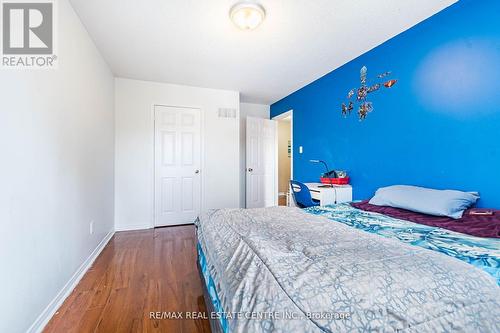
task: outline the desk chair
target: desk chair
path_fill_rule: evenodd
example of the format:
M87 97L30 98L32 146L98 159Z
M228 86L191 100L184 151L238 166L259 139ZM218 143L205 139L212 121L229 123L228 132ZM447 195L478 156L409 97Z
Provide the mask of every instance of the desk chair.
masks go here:
M302 208L306 208L315 206L319 206L320 204L319 202L312 199L311 194L308 187L304 184L298 181L290 180L291 189L292 191L294 200L298 207Z

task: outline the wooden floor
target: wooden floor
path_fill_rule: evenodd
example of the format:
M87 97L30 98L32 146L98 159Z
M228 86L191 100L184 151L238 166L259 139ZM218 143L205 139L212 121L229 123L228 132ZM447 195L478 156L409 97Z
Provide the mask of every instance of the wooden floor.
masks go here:
M46 327L44 332L102 332L106 333L123 332L210 332L209 320L200 320L150 319L150 312L188 311L206 312L201 281L197 270L194 225L154 229L145 231L119 232L113 237L92 266Z

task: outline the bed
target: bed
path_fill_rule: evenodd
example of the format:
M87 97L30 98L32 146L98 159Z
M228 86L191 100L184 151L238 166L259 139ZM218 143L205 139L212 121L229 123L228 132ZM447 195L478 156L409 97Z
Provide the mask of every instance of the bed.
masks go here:
M423 332L500 332L500 238L476 237L356 208L349 203L303 210L297 208L281 207L258 209L225 209L208 212L196 221L198 242L197 246L199 270L205 285L205 298L209 309L213 332Z

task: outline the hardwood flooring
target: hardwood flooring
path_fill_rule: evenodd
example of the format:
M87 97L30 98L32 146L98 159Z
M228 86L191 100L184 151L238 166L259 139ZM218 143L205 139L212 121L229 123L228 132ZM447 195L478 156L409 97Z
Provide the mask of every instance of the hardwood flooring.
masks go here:
M284 197L280 196L279 198L278 196L278 205L281 206L287 206L286 199L286 197Z
M44 332L101 332L105 333L124 332L210 332L209 320L179 319L150 319L150 312L168 312L173 311L206 312L201 282L197 269L194 225L185 226L162 228L143 231L119 232L115 234L75 289L47 325Z

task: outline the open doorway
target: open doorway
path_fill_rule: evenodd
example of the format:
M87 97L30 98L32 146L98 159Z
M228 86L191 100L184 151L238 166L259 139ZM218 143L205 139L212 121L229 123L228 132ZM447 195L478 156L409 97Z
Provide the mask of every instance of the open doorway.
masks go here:
M289 193L289 185L293 175L293 111L291 110L273 118L277 123L277 162L278 200L278 205L283 206L289 205L290 196Z

